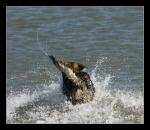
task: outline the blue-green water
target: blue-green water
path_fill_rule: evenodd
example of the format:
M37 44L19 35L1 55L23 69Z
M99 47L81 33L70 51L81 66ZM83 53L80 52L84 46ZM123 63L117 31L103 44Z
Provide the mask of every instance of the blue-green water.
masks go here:
M144 66L144 58L143 54L144 48L144 15L143 7L129 6L131 7L109 6L71 7L51 6L47 7L37 6L31 7L25 6L11 7L7 6L6 14L7 34L6 44L7 58L6 62L7 64L7 96L7 123L109 123L144 123L144 103L143 98L144 92ZM46 48L48 53L67 61L74 61L79 62L87 66L87 71L90 75L96 89L95 97L93 101L83 105L72 106L61 93L61 74L52 63L41 51L37 43L37 31L38 33L38 39L42 47Z

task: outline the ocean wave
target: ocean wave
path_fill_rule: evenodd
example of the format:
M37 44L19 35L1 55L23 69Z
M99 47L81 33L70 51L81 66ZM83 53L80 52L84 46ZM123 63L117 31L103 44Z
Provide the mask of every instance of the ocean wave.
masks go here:
M35 124L33 123L40 124L91 124L95 123L106 124L121 124L144 123L144 98L142 92L140 93L128 91L118 90L119 89L114 90L108 89L113 81L114 76L107 74L103 77L101 77L101 73L96 73L101 69L101 65L106 59L102 59L98 61L94 68L90 73L91 79L93 82L96 90L95 95L93 101L83 104L79 104L74 106L66 100L66 97L62 94L61 89L61 85L59 81L54 81L49 84L41 84L38 86L42 86L42 91L37 90L31 93L30 90L24 90L19 93L15 94L14 92L10 93L7 97L7 123L13 124L28 123Z

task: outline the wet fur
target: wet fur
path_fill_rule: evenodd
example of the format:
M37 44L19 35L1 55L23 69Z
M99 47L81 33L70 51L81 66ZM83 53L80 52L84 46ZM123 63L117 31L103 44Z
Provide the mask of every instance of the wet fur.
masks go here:
M62 91L65 96L66 94L67 99L72 102L73 105L80 103L85 103L90 101L93 100L95 89L93 84L91 80L89 75L85 72L82 71L83 68L85 68L85 66L81 64L73 62L67 62L56 60L53 56L49 56L52 60L55 65L62 73L63 80L63 84Z

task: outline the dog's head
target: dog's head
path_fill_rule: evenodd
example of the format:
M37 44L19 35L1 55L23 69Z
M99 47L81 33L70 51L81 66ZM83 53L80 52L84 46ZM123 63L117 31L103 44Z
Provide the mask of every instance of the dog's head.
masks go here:
M85 66L79 63L74 62L70 62L59 60L55 60L57 59L52 56L49 56L50 59L51 57L51 59L57 68L61 71L65 73L66 73L67 68L68 69L70 69L75 73L76 73L84 69L85 68L87 68Z

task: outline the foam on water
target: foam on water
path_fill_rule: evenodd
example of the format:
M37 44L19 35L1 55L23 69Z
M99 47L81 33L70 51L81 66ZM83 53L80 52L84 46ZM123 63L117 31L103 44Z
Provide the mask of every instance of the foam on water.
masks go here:
M7 123L26 123L49 124L55 124L59 123L63 124L68 123L74 124L75 123L100 123L104 124L119 123L144 123L144 101L142 93L137 93L118 90L114 91L107 89L112 82L113 76L109 74L102 78L101 74L97 74L97 70L102 66L100 64L105 60L101 58L101 61L96 64L95 68L91 72L91 79L93 82L96 89L94 100L85 104L79 104L74 106L69 102L66 101L66 97L63 96L61 92L61 87L60 82L52 82L50 85L42 84L43 88L42 91L36 91L31 94L29 90L23 91L18 94L11 93L7 98Z

